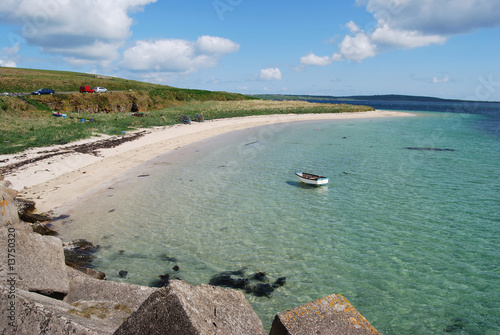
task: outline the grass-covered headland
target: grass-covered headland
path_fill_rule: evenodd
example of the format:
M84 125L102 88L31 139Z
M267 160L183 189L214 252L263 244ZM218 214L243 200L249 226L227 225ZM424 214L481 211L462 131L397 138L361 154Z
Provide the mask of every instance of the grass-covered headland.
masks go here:
M253 115L354 112L374 110L372 107L341 104L316 104L298 101L266 101L239 94L200 90L184 89L117 78L99 76L79 73L11 68L0 68L0 93L6 92L12 95L0 95L0 155L20 152L28 148L63 144L101 134L116 135L139 128L171 125L192 120L204 120ZM106 87L111 93L89 94L76 93L81 85ZM18 94L31 92L40 88L50 88L56 91L55 95L38 96ZM54 117L53 112L63 113L67 117Z

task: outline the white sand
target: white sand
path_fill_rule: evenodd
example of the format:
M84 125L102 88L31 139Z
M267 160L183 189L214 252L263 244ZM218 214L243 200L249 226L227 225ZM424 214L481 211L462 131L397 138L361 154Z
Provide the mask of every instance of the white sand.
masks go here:
M410 116L414 114L379 110L371 112L323 114L293 114L262 116L240 117L228 119L220 119L185 125L179 125L137 130L146 132L144 136L109 149L100 149L97 156L73 152L34 162L19 168L15 171L3 177L12 183L14 189L19 190L19 197L36 200L36 208L39 213L48 212L81 196L96 187L111 180L116 176L153 158L191 143L206 139L217 135L235 130L278 123L313 120L351 119L381 117ZM17 155L0 155L0 166L5 166L28 159L32 159L45 155L48 150L62 149L66 147L111 138L107 135L73 143L66 145L31 149Z

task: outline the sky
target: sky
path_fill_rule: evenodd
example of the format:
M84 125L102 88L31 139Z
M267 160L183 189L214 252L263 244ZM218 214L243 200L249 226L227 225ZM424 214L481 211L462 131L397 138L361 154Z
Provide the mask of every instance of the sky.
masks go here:
M346 96L351 95L399 94L475 100L500 101L500 0L318 0L314 1L212 0L166 1L162 0L3 0L0 9L0 66L93 73L186 88L253 94L269 93Z

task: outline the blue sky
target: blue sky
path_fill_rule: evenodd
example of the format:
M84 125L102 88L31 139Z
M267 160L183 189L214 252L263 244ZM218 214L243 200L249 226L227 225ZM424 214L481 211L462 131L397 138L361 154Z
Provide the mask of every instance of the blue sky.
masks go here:
M479 100L500 101L500 0L368 0L320 1L204 0L169 1L161 0L2 0L0 11L0 66L87 72L158 83L179 87L235 92L250 94L262 93L322 95L403 94Z

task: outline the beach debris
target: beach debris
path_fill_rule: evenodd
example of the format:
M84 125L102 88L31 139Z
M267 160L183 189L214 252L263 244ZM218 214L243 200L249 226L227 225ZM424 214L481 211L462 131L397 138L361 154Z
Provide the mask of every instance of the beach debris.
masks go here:
M113 137L88 143L72 145L51 150L47 150L38 152L36 157L26 159L6 166L0 167L0 174L6 175L11 173L21 167L30 164L51 158L55 156L66 155L74 153L90 154L98 157L98 150L106 148L113 148L127 142L135 140L145 135L147 131L140 131L128 136L117 137Z
M188 115L182 114L181 113L178 117L178 122L180 122L184 124L191 124L191 119Z
M199 122L204 122L204 117L200 114L196 114L194 118L194 121Z
M142 174L137 176L139 177L137 178L142 178L150 176L149 174Z
M444 148L440 148L424 147L406 147L403 149L414 150L431 151L452 151L450 152L457 151L454 149Z

